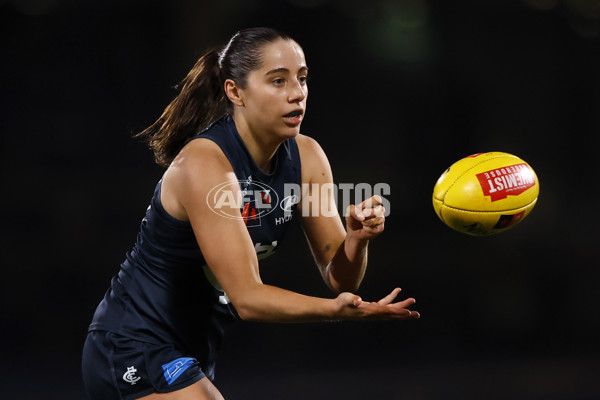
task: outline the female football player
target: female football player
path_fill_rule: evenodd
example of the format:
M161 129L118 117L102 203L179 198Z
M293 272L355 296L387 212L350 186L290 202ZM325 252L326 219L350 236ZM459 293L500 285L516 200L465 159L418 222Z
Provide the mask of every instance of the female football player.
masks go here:
M141 133L153 150L158 163L166 167L142 222L136 244L128 254L93 318L83 352L83 379L91 399L223 399L212 382L216 355L225 325L235 320L279 322L419 318L418 312L409 310L415 299L393 302L399 292L398 287L378 302L366 302L354 294L365 274L368 242L384 231L384 209L379 195L348 208L345 229L338 214L320 213L313 204L337 210L332 192L318 189L333 182L329 161L315 140L299 133L306 109L308 69L303 50L291 37L267 28L254 28L237 32L225 47L205 53L183 81L180 92L155 123ZM338 295L334 298L316 298L262 283L258 260L273 253L293 216L298 214L318 267L326 284Z

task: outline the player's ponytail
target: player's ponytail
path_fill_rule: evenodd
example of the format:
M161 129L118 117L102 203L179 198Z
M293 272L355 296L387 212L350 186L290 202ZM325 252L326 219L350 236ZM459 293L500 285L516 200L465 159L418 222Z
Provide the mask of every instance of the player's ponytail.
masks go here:
M264 46L279 39L292 40L289 36L270 28L251 28L237 32L221 50L213 49L200 58L178 87L182 90L173 101L168 105L159 119L153 124L137 135L147 141L154 152L156 162L163 166L168 166L187 139L198 133L226 114L232 112L232 106L225 94L223 86L225 80L230 79L242 88L246 88L247 78L249 73L260 68L262 61L262 50Z
M219 49L213 49L200 58L186 76L177 87L182 90L165 109L159 119L150 126L135 136L145 139L154 152L155 160L160 166L168 166L185 141L205 128L211 123L226 114L227 104L220 75L219 62Z

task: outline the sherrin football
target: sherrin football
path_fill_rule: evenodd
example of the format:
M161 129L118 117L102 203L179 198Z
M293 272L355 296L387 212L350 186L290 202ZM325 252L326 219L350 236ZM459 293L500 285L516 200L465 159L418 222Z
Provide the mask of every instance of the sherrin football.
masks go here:
M533 209L537 201L539 193L539 181L532 167L519 157L504 152L486 152L472 155L464 158L451 165L440 177L434 187L432 199L435 212L442 221L454 230L474 236L485 236L505 231L522 221Z

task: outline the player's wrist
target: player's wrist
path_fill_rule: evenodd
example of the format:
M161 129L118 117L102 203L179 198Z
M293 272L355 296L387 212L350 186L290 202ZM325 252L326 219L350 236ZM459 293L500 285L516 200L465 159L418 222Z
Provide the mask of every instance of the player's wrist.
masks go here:
M346 243L347 243L364 246L366 247L369 243L369 239L364 237L365 236L361 235L361 231L362 230L359 229L355 230L350 230L346 231Z
M362 235L361 235L360 231L348 231L344 243L345 248L347 252L349 251L357 253L364 251L368 246L370 239L366 238Z

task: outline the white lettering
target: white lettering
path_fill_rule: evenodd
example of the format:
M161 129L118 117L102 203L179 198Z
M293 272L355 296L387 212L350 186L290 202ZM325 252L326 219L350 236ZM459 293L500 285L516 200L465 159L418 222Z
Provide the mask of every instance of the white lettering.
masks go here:
M388 217L391 211L391 206L389 200L384 196L390 195L391 191L390 184L378 183L374 186L373 195L378 195L382 197L382 204L385 209L384 217Z
M350 191L354 188L354 184L348 183L342 183L338 185L338 190L339 188L342 192L342 207L344 207L345 208L341 211L345 213L346 206L350 204ZM336 197L336 204L340 204L338 202L338 194L337 192L335 193Z
M534 175L531 170L525 168L521 174L520 173L521 177L526 184L533 184L535 183L535 179Z
M273 241L270 245L268 244L256 243L255 245L255 249L257 256L259 260L266 258L270 256L275 252L277 245L277 241Z
M506 176L506 181L508 189L509 188L511 188L518 185L517 184L516 178L514 174L510 174Z
M327 183L322 185L321 200L321 212L324 217L333 217L339 214L335 205L334 195L335 191L335 187L333 183Z
M489 179L488 178L488 183L490 188L489 193L495 193L497 191L494 186L491 180Z
M264 191L260 191L256 190L254 192L255 204L257 209L268 209L272 207L270 201L270 195L268 190Z
M287 214L282 217L275 218L275 223L276 225L280 225L284 223L288 222L292 219L292 215L291 214Z
M504 186L500 177L496 177L494 181L497 187L497 190L501 191L504 190Z
M515 176L516 183L520 186L524 185L523 184L523 179L522 173L517 173L513 176Z
M366 183L360 183L355 186L355 204L359 204L364 201L370 198L373 194L371 185L370 185Z
M240 208L240 206L241 202L236 202L236 200L234 196L234 193L230 190L225 190L223 191L222 191L215 205L215 209L219 209L223 207L223 206L227 206L233 208Z
M320 193L319 188L319 184L314 183L310 185L305 183L306 184L302 184L302 191L304 194L302 200L302 216L319 216L319 207L320 201L319 195Z

